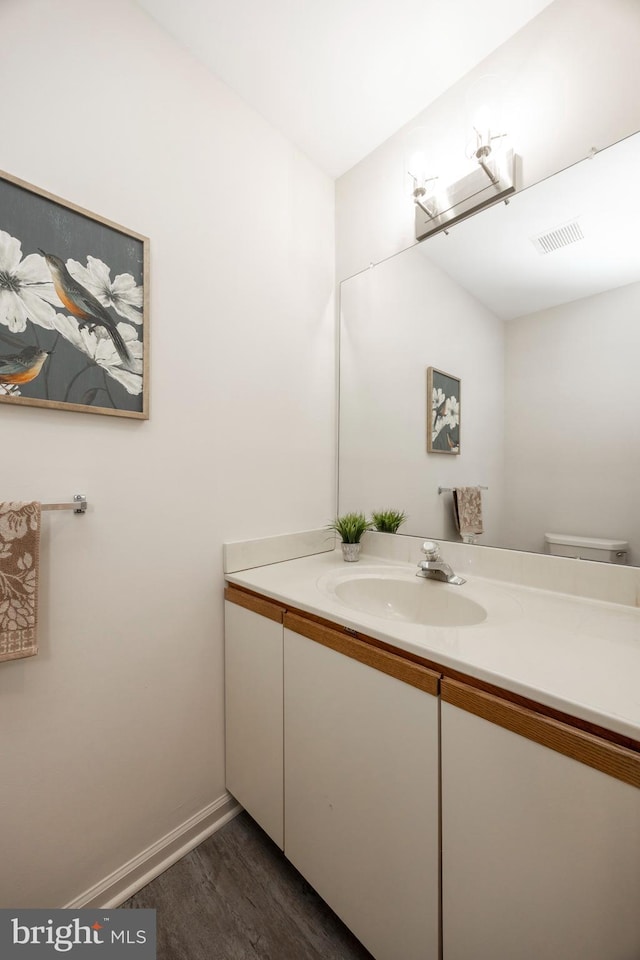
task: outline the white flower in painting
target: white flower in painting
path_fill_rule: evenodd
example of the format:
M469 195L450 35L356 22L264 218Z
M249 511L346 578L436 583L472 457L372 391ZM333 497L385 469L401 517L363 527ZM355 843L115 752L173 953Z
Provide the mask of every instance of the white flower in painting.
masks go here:
M444 415L444 419L447 424L452 427L458 426L460 419L460 413L459 402L455 396L447 397Z
M27 319L49 330L54 327L55 311L52 304L58 307L62 306L54 290L49 270L43 257L38 254L30 254L22 260L21 241L0 229L0 323L6 326L13 332L23 332L26 328Z
M440 387L434 387L432 391L432 407L435 414L443 404L445 400L445 395Z
M142 324L143 291L141 287L137 286L133 276L128 273L117 275L112 283L110 276L110 268L101 260L91 256L87 256L87 268L77 261L72 259L67 260L66 266L73 278L83 285L88 291L94 295L103 306L113 308L119 315L136 324Z
M60 313L55 316L55 327L66 339L103 369L114 379L121 383L130 395L138 395L142 392L143 354L143 346L134 328L127 324L122 323L118 324L118 329L123 338L132 357L131 369L123 369L121 365L122 361L111 339L102 327L98 327L91 333L87 327L80 328L75 318Z

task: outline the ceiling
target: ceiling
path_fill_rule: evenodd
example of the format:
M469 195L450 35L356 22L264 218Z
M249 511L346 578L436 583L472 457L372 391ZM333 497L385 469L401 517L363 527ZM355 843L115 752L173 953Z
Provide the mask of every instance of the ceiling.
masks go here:
M340 176L423 109L547 6L552 0L330 0L179 0L136 0L142 8L331 177Z

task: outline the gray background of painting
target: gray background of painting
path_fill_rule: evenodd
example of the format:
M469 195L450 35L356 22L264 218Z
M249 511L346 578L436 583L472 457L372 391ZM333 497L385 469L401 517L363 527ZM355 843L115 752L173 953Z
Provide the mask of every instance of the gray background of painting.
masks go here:
M41 248L65 261L71 257L86 266L88 254L101 259L110 267L112 281L119 273L131 273L139 286L143 281L143 245L141 241L0 178L0 228L21 241L23 258ZM104 391L106 382L116 409L142 411L142 395L132 396L100 367L94 364L76 380L69 397L66 390L74 377L87 366L89 359L61 336L56 339L56 333L29 322L24 333L11 333L5 325L0 325L0 357L19 352L24 346L35 345L49 351L55 343L55 351L47 360L39 377L20 388L22 397L77 403L90 403L94 406L112 408L111 403ZM109 314L118 322L129 322L110 309ZM142 340L142 324L137 334ZM92 397L92 391L100 391Z

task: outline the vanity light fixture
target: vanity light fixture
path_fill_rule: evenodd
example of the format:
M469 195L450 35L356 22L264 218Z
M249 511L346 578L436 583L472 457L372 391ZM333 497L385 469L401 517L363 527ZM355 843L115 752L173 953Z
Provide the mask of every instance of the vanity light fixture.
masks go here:
M484 208L503 200L508 203L508 196L516 191L516 158L513 150L502 151L492 150L491 141L497 137L483 138L479 135L476 151L477 168L465 176L437 192L425 202L424 193L418 193L418 183L414 191L415 215L415 234L418 241L439 232L446 232L449 227Z
M474 162L470 172L444 188L438 187L425 203L426 185L414 178L415 232L417 241L433 234L444 231L453 224L468 217L482 209L503 200L516 191L516 158L512 149L506 148L505 139L504 93L500 79L489 74L480 78L474 83L467 96L467 129L472 128L472 136L466 151L467 160Z

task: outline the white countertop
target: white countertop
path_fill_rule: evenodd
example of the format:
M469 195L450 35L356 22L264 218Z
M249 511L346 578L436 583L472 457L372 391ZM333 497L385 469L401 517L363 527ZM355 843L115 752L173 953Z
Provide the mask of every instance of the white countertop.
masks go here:
M487 611L487 620L476 625L457 627L426 626L354 610L334 594L333 585L344 577L383 574L413 577L414 567L363 555L358 563L344 563L340 550L259 567L226 575L226 580L282 603L352 628L374 638L616 732L640 741L640 609L619 604L596 601L473 576L462 587L427 581L416 581L428 589L455 591L481 604Z

